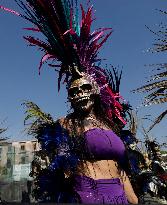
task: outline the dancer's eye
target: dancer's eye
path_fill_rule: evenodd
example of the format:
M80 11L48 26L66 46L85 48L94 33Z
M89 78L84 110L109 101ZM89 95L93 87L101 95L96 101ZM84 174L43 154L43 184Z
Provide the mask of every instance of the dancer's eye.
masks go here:
M82 90L86 92L90 92L92 89L92 85L90 84L83 84L81 87Z
M75 97L77 95L78 91L78 87L72 87L74 88L70 88L68 92L69 97Z

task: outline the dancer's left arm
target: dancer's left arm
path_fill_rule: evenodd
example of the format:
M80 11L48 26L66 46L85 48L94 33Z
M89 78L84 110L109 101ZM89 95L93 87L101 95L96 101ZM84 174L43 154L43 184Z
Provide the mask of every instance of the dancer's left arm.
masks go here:
M138 204L138 199L134 191L128 176L124 173L123 176L122 180L125 192L126 195L129 203L134 204Z

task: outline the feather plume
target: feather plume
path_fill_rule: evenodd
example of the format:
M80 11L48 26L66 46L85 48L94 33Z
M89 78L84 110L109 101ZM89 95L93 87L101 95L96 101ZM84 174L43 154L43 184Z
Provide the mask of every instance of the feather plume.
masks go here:
M167 77L167 71L163 72L156 74L150 77L152 78L148 81L146 82L154 81L155 80L159 80L161 78Z
M80 72L87 72L91 69L92 65L96 63L99 59L97 57L99 50L103 45L111 34L112 33L111 28L101 28L96 30L92 32L91 28L93 20L93 6L89 6L86 12L81 4L81 24L79 21L79 16L78 1L70 0L14 0L22 10L22 14L7 8L1 7L3 9L13 13L20 16L33 24L33 28L29 28L25 29L35 32L41 32L44 36L46 40L38 39L33 36L27 36L23 38L31 45L37 46L43 52L43 56L51 56L44 61L50 60L50 58L55 61L55 66L59 67L59 76L58 78L59 88L62 76L66 75L66 81L68 82L70 76L74 78L75 74L77 75L75 68L77 66ZM43 63L43 57L40 63L39 70L40 70Z
M149 99L153 99L159 96L163 96L167 95L164 93L166 89L167 88L160 88L158 89L147 96L145 98L149 100Z
M162 113L155 119L153 124L149 127L148 132L153 129L154 126L162 121L162 120L167 114L167 110L166 110Z
M44 35L44 39L31 36L27 36L23 38L32 46L35 46L43 52L39 67L39 73L44 62L52 59L51 67L56 67L59 73L58 80L58 91L62 80L63 76L67 85L73 80L77 78L82 73L86 73L89 75L94 75L94 79L100 87L104 87L101 93L102 100L105 107L108 117L112 122L113 116L114 116L120 119L125 125L125 122L121 116L122 107L119 102L120 94L118 93L114 93L110 85L104 86L108 84L107 77L105 70L97 66L96 63L101 60L98 56L100 50L111 34L113 29L109 28L101 28L91 31L93 19L93 7L89 5L86 11L83 7L84 6L80 5L81 11L81 21L79 22L79 16L78 0L15 0L15 1L21 9L22 13L18 15L33 24L33 27L26 30L31 31L35 34L40 32ZM116 86L119 87L120 79L118 77Z
M137 89L132 91L133 92L147 92L156 88L161 88L162 86L162 88L167 86L167 80L163 80L163 81L152 83L141 87Z
M146 100L144 104L145 104L145 106L151 105L154 104L159 104L167 102L167 97L163 97L163 98L154 99L150 100Z

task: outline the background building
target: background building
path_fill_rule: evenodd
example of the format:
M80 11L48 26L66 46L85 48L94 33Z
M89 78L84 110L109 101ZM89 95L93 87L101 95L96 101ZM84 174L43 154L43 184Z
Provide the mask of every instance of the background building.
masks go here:
M0 145L0 196L2 200L15 202L20 202L22 199L26 194L31 192L31 185L32 179L29 175L29 174L31 170L31 163L34 158L34 155L37 150L39 150L39 146L36 140L35 140L30 141L10 142L8 142L4 143Z

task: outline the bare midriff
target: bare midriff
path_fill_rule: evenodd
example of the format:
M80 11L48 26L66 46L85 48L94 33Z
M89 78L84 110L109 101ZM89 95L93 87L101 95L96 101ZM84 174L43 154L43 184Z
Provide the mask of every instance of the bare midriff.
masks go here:
M107 179L116 178L120 178L120 174L119 174L117 166L117 162L116 162L112 160L100 160L98 161L91 162L89 161L84 161L79 162L76 175L77 174L79 175L83 175L89 177L90 177L96 180L99 179Z
M120 175L118 169L118 165L116 161L112 160L103 160L89 161L81 160L78 164L76 172L77 175L82 175L95 179L95 180L100 179L107 179L116 178L120 178ZM85 126L84 127L84 132L89 131L87 130L93 129L97 127L99 128L99 127L105 130L109 130L110 128L102 123L100 122L95 123L99 126L92 126L91 122L89 125ZM69 124L70 126L70 123L72 127L72 125L71 121L68 121L68 123L64 123L64 119L60 119L62 120L60 122L63 127L69 131L69 133L71 132ZM80 132L80 129L78 126L78 136Z
M78 175L82 175L90 177L96 180L99 179L107 179L116 178L120 178L120 175L118 169L118 165L116 161L112 160L98 160L96 161L80 161L78 165L77 172ZM85 131L87 131L94 128L96 127L85 127ZM107 130L110 128L103 126L102 128L106 130Z

